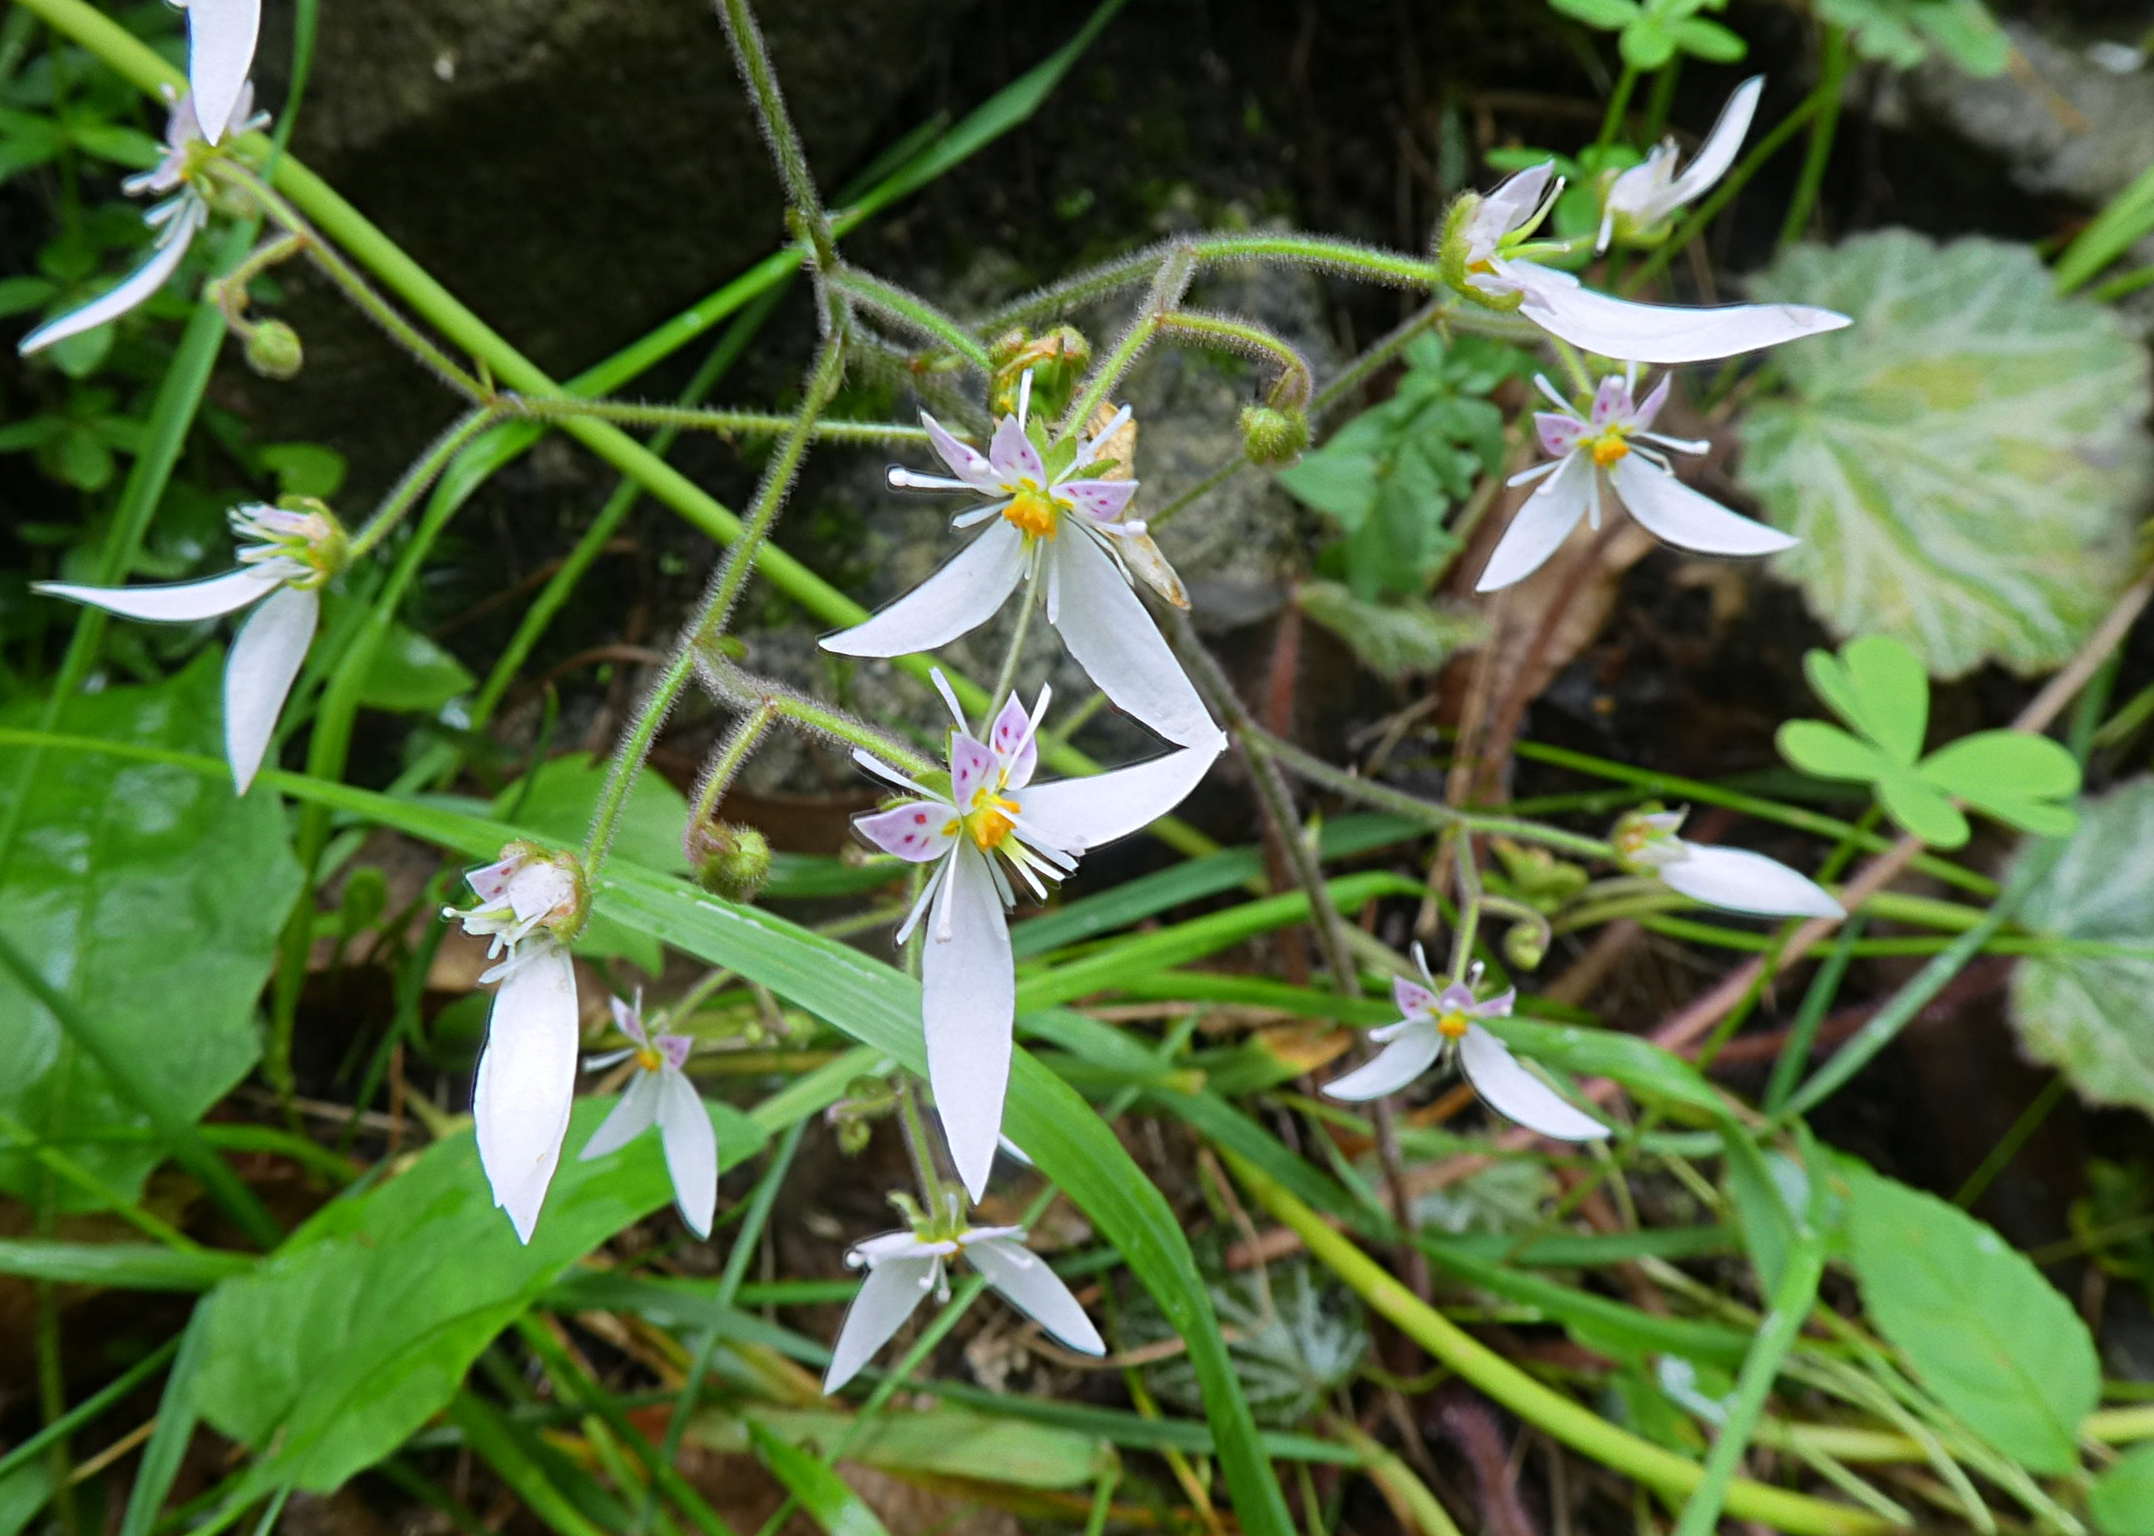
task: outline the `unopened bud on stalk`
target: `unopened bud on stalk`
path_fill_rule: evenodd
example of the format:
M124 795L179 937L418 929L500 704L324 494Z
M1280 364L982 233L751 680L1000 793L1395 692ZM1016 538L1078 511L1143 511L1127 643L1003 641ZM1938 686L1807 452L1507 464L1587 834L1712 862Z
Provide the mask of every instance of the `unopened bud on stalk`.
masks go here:
M1281 466L1294 462L1307 446L1310 438L1310 426L1306 414L1299 410L1281 409L1271 405L1245 406L1240 415L1244 452L1251 463L1261 466Z
M288 380L300 373L303 363L303 347L297 331L284 321L272 319L256 325L245 335L244 356L249 367L260 376L275 380Z
M990 408L997 416L1016 414L1021 379L1028 370L1032 372L1032 409L1055 417L1067 406L1072 391L1092 360L1091 344L1077 329L1066 324L1034 337L1021 330L1009 331L990 345Z
M1507 964L1518 970L1529 971L1537 969L1546 958L1548 946L1548 932L1543 926L1529 923L1516 923L1507 930L1503 943L1503 951Z
M684 841L684 850L697 879L704 888L732 900L747 902L762 888L770 874L772 855L766 838L758 829L712 820L693 822Z

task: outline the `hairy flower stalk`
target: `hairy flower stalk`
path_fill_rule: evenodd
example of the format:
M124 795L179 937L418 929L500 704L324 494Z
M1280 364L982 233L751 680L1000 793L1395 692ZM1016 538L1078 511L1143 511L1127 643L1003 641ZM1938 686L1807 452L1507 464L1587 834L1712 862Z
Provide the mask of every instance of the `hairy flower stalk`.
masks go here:
M1515 999L1515 988L1482 1001L1476 998L1482 968L1476 963L1465 979L1440 987L1430 974L1423 949L1417 943L1411 952L1422 981L1394 979L1394 996L1404 1018L1371 1032L1370 1039L1386 1047L1374 1060L1322 1088L1327 1097L1360 1102L1397 1093L1444 1058L1455 1056L1465 1078L1492 1110L1542 1135L1572 1141L1599 1139L1611 1133L1607 1125L1571 1105L1528 1069L1479 1020L1510 1015Z
M468 934L490 938L489 956L499 962L480 976L481 983L499 981L476 1074L474 1108L480 1159L496 1205L507 1213L520 1241L528 1244L558 1162L573 1102L580 1024L574 968L568 946L583 924L587 901L582 873L572 856L520 841L506 845L499 860L466 876L479 902L469 909L447 908L443 915L460 921Z
M825 1394L841 1390L929 1296L948 1300L947 1261L962 1255L1004 1299L1070 1349L1093 1356L1105 1355L1105 1343L1065 1283L1025 1245L1026 1229L1020 1226L969 1227L962 1222L960 1205L953 1192L939 1218L916 1220L911 1227L864 1240L847 1252L847 1265L868 1270L841 1328L823 1384Z
M1005 704L984 741L975 738L941 671L932 675L952 713L947 791L919 783L860 749L852 755L862 766L916 797L854 820L867 841L905 861L935 866L896 936L902 945L926 919L926 941L922 967L923 1017L931 1087L959 1177L976 1200L984 1192L999 1134L1009 1069L1015 997L1014 967L1004 912L1017 901L1012 874L1042 900L1090 848L1137 831L1181 802L1214 763L1220 748L1185 748L1137 765L1081 779L1034 785L1036 734L1051 693L1044 687L1030 714L1014 696Z
M652 1032L643 1020L640 992L633 1004L614 998L609 1001L617 1028L632 1042L629 1048L592 1059L586 1069L597 1070L631 1059L638 1068L618 1103L581 1152L580 1159L587 1161L611 1154L656 1124L681 1217L700 1238L708 1238L714 1216L717 1174L716 1138L707 1110L683 1070L694 1043L689 1036Z
M1511 585L1539 569L1582 519L1599 528L1604 486L1649 533L1678 548L1723 555L1756 556L1788 549L1800 541L1722 506L1678 480L1663 451L1699 454L1709 445L1660 435L1650 430L1669 393L1671 378L1666 375L1642 403L1635 399L1636 366L1602 379L1588 413L1582 414L1541 375L1535 382L1557 409L1534 417L1540 447L1554 460L1511 477L1513 487L1539 480L1542 484L1520 508L1479 579L1476 590L1486 592Z
M226 755L238 794L246 793L265 756L279 714L315 633L319 615L319 590L345 563L347 540L339 522L320 502L296 502L290 506L243 505L228 515L235 537L260 541L240 547L238 567L220 576L187 583L110 588L54 583L33 583L36 592L90 604L126 617L157 622L194 622L253 608L231 645L224 681L224 728Z
M26 356L127 314L159 291L176 271L209 216L209 183L201 167L213 153L217 135L207 131L197 116L196 96L192 91L173 102L168 117L164 154L156 166L122 182L129 195L171 194L145 211L143 221L156 232L150 257L118 285L94 299L37 327L17 344L19 353ZM252 89L242 78L231 107L243 130L265 125L268 117L251 114Z
M1611 836L1618 859L1631 873L1655 877L1677 892L1703 904L1745 914L1765 916L1845 918L1845 909L1825 888L1771 857L1749 851L1688 842L1675 835L1688 812L1634 811L1619 821Z
M1672 214L1704 194L1727 173L1749 129L1763 86L1764 76L1753 76L1738 85L1689 165L1677 174L1678 147L1670 138L1654 148L1643 162L1622 172L1607 183L1596 249L1604 252L1614 240L1629 245L1657 244L1665 237Z
M1001 419L985 456L960 441L924 412L921 419L950 476L933 476L894 468L889 483L900 488L972 492L990 500L953 518L955 529L988 525L965 549L919 587L859 625L823 638L822 646L844 655L887 657L932 650L976 628L994 615L1022 581L1030 584L1026 601L1040 600L1071 654L1111 701L1176 746L1216 748L1224 742L1132 585L1140 579L1178 606L1187 606L1180 584L1139 521L1122 518L1138 482L1086 474L1104 467L1100 454L1130 418L1127 406L1091 436L1043 449L1029 433L1030 372L1021 380L1018 411Z

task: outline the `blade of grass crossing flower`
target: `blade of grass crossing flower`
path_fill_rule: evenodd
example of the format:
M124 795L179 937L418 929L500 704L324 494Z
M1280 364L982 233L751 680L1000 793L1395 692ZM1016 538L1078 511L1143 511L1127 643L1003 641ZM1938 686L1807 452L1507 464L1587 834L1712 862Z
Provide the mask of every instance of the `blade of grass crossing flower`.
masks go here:
M202 1341L206 1334L199 1311L185 1329L160 1399L156 1423L139 1463L119 1528L119 1536L150 1536L175 1482L199 1419L194 1406L194 1378L202 1360Z
M756 1454L828 1536L889 1536L885 1526L830 1465L811 1454L787 1443L751 1417L745 1424Z
M252 1255L198 1248L189 1250L138 1244L81 1243L27 1239L0 1239L0 1274L53 1283L91 1285L112 1289L170 1292L203 1292L228 1276L253 1267Z

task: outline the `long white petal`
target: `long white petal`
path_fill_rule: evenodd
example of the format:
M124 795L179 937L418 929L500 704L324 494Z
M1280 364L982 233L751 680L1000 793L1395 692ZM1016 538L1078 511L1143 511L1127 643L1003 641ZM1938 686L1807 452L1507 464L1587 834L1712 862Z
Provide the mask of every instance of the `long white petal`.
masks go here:
M286 587L266 598L245 620L232 644L224 679L224 724L227 755L238 793L245 795L266 753L281 708L304 659L316 627L320 604L316 592Z
M521 1241L528 1243L557 1164L573 1100L578 1042L578 1014L573 963L566 949L546 939L533 939L541 948L513 968L497 993L489 1020L488 1037L478 1066L474 1105L480 1160L497 1205L506 1211Z
M1489 592L1514 584L1536 571L1567 538L1585 512L1592 490L1593 465L1588 455L1574 453L1518 508L1476 584L1476 591Z
M60 583L34 583L33 590L42 594L87 603L129 618L159 622L190 622L232 613L258 600L280 584L280 574L247 565L205 580L184 583L110 588Z
M1634 519L1657 538L1681 548L1722 555L1751 556L1775 553L1794 546L1798 540L1778 530L1734 512L1687 485L1670 472L1651 466L1634 453L1618 461L1610 473L1614 489Z
M1690 164L1673 181L1666 191L1666 205L1669 210L1685 205L1716 184L1732 164L1750 127L1765 79L1762 75L1747 79L1736 88Z
M1618 360L1662 364L1718 360L1844 327L1850 323L1848 316L1812 306L1776 303L1697 308L1650 305L1615 298L1582 287L1567 274L1526 262L1505 262L1503 272L1524 284L1523 314L1545 330L1588 351Z
M1483 1100L1501 1115L1542 1135L1561 1140L1576 1141L1597 1139L1610 1135L1610 1127L1571 1105L1515 1059L1507 1047L1487 1029L1471 1025L1460 1045L1460 1062L1466 1077Z
M822 1384L826 1394L840 1390L888 1341L929 1292L938 1260L932 1257L889 1258L871 1267L847 1312Z
M1020 814L1026 831L1038 834L1063 852L1078 853L1137 831L1172 810L1192 791L1217 759L1218 751L1207 748L1186 748L1142 763L1086 778L1056 781L1030 787L1020 795Z
M921 585L860 624L821 639L825 649L846 655L888 657L932 650L970 631L993 615L1016 586L1024 567L1024 536L1012 523L999 519Z
M190 201L179 214L180 222L165 233L148 260L108 292L36 328L18 343L18 353L26 356L115 319L137 307L164 286L184 258L202 218L197 205Z
M588 1161L611 1154L638 1137L656 1121L658 1110L658 1073L638 1069L613 1109L579 1154L580 1160Z
M717 1174L717 1153L715 1136L709 1114L688 1078L680 1072L669 1070L646 1074L657 1079L657 1114L668 1169L682 1218L699 1238L708 1238L714 1216Z
M1110 701L1173 744L1210 749L1224 739L1149 614L1109 555L1090 539L1065 533L1048 552L1059 582L1059 609L1052 617L1070 653Z
M965 1255L1007 1301L1072 1350L1098 1357L1106 1353L1105 1343L1067 1285L1044 1262L1021 1243L1008 1238L992 1238L966 1245Z
M926 931L923 965L923 1013L930 1082L952 1159L962 1182L976 1201L984 1194L1000 1131L1010 1063L1014 1007L1014 968L1005 916L984 856L968 841L959 841Z
M1656 871L1669 887L1696 901L1727 910L1765 916L1845 917L1844 909L1823 887L1778 861L1754 852L1685 842L1685 856L1665 864Z
M260 0L184 0L189 14L189 74L194 110L204 138L214 145L229 125L247 82L256 48L260 16Z
M1398 1092L1426 1072L1440 1053L1443 1038L1432 1022L1414 1021L1419 1027L1410 1027L1398 1035L1378 1056L1354 1072L1323 1086L1321 1091L1329 1097L1357 1103Z

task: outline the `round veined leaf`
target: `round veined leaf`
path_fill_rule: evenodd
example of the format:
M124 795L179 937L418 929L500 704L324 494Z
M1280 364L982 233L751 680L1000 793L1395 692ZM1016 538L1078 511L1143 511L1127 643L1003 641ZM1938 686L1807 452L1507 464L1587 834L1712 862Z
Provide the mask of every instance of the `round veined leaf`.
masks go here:
M1908 642L1934 676L1957 676L1990 659L2027 674L2063 663L2131 575L2128 544L2154 461L2143 423L2148 404L2148 359L2105 307L2054 296L2046 269L2031 248L1976 238L1940 246L1908 231L1883 231L1827 248L1803 245L1786 254L1751 285L1757 298L1819 304L1851 315L1851 327L1776 350L1786 392L1755 404L1743 418L1741 479L1774 525L1804 541L1773 560L1772 571L1800 586L1817 617L1839 634L1884 631Z
M1899 763L1911 763L1921 755L1926 735L1929 686L1920 658L1902 642L1889 635L1873 634L1850 640L1839 657L1813 649L1805 658L1805 674L1821 698Z
M2036 934L2108 943L2140 952L2097 956L2036 951L2023 958L2014 972L2010 993L2010 1017L2024 1051L2061 1071L2081 1097L2093 1103L2134 1107L2154 1115L2154 1032L2147 1028L2147 999L2154 994L2154 863L2146 852L2154 844L2154 778L2141 777L2080 806L2080 824L2054 865L2031 891L2018 916Z
M1950 849L1965 845L1972 832L1966 819L1945 794L1924 780L1915 770L1896 769L1879 779L1875 788L1888 815L1903 828L1931 846Z
M2088 1491L2088 1509L2103 1536L2154 1536L2154 1446L2143 1446L2121 1458L2092 1483Z
M1776 734L1776 743L1783 758L1800 770L1819 778L1867 781L1884 776L1894 766L1874 747L1838 727L1817 720L1794 720L1784 723Z
M1941 749L1920 765L1923 779L1992 816L2022 830L2044 836L2068 836L2077 824L2076 814L2065 802L2081 788L2081 765L2063 746L2047 738L2016 731L1993 730L1966 737Z

